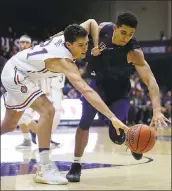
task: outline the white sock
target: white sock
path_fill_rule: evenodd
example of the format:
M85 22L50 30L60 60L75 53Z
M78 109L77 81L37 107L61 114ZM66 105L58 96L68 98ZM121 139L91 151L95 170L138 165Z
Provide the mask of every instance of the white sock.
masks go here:
M74 163L81 163L81 157L74 157Z
M31 140L31 137L29 133L23 133L24 139L27 140Z
M49 150L44 150L46 151L43 151L39 153L40 155L40 163L43 164L48 164L50 162L49 157Z

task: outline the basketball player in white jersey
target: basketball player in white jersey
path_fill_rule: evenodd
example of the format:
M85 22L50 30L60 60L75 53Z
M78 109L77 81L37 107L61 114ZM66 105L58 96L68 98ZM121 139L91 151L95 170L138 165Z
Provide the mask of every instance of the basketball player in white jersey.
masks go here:
M54 106L56 110L53 122L53 126L52 129L54 132L56 128L59 124L60 120L60 109L62 97L62 89L60 89L64 87L65 78L64 74L59 74L59 76L52 79L49 79L49 78L39 81L40 88L46 95L51 94L47 97L52 101L54 102ZM30 149L32 144L31 143L31 139L34 144L36 144L36 138L37 128L38 130L37 124L34 120L33 117L35 113L31 108L28 108L24 113L18 123L23 135L23 143L20 144L16 146L16 149ZM31 38L27 35L22 35L19 40L19 45L20 51L24 50L31 47ZM51 139L51 148L57 147L60 144L53 141ZM29 131L30 130L31 135L30 137ZM54 84L56 84L56 88L55 86Z
M58 73L63 73L73 85L88 101L92 105L99 111L112 121L112 123L118 134L120 133L119 128L123 128L126 132L129 128L124 124L111 112L106 104L102 100L98 94L82 79L78 69L74 61L76 59L83 59L86 55L88 47L88 32L92 36L95 48L94 47L94 52L98 51L98 25L95 20L90 19L80 25L74 24L67 27L64 31L64 41L60 38L56 44L50 44L50 41L45 43L44 45L40 45L21 51L11 58L6 64L1 75L2 82L7 92L5 103L7 109L1 125L1 134L3 134L14 130L25 109L30 107L34 110L39 113L40 116L38 124L38 136L40 160L39 167L34 178L35 182L39 183L56 184L67 184L68 180L59 174L57 168L49 159L49 148L54 115L55 111L53 105L50 101L44 94L35 82L40 79L44 79L48 77L59 75Z

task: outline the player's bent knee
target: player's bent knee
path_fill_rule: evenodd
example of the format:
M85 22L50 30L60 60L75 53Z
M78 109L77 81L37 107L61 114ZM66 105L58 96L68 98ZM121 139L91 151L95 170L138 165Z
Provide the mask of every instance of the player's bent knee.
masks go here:
M40 114L40 116L45 116L46 118L49 117L54 117L55 111L55 109L53 105L48 99L46 96L43 95L39 97L31 106L31 108Z
M89 121L90 120L83 120L82 117L79 125L79 128L83 130L89 130L89 129L91 125Z
M84 125L85 126L79 126L79 128L86 131L87 130L89 130L89 127Z
M41 115L44 115L46 117L50 117L50 118L54 117L55 113L55 109L53 105L51 104L50 104L45 107L45 108L41 113Z
M40 102L42 103L38 106L40 107L36 107L36 111L41 115L39 116L43 116L47 118L48 116L48 118L51 117L51 118L54 117L55 113L55 109L52 103L50 102L46 102L45 100L45 103Z
M53 115L54 117L55 113L55 107L53 105L49 105L47 109L47 113L51 116Z

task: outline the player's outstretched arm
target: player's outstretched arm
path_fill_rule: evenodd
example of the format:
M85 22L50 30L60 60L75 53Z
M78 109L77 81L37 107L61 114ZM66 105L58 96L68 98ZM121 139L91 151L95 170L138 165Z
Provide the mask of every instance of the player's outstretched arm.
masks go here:
M52 61L46 64L46 68L51 71L55 72L59 72L64 73L71 83L87 100L90 104L112 121L113 124L117 131L118 136L120 134L119 129L120 128L124 129L126 132L128 129L128 127L123 124L109 109L108 107L103 101L100 97L81 77L77 67L72 61L65 59L60 59L56 62L52 62Z
M82 27L86 29L91 36L93 41L94 47L98 47L98 38L99 34L98 29L98 23L93 19L88 19L88 20L80 24Z
M162 125L167 126L166 122L164 121L170 122L169 120L165 118L163 114L161 113L161 109L160 94L159 87L153 74L150 67L144 58L144 56L143 52L139 49L135 49L135 50L129 53L129 58L131 62L135 65L136 70L143 81L147 87L149 91L149 95L151 99L153 108L153 118L151 123L151 127L153 125L157 126L161 126L161 124L162 122Z

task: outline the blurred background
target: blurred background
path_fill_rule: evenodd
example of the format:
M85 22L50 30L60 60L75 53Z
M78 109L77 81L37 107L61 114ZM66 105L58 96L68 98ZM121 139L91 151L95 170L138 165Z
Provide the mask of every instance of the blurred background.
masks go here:
M32 39L32 46L40 43L56 33L62 31L68 25L74 23L80 23L90 18L96 19L97 23L106 22L115 22L118 14L122 11L128 10L131 11L137 15L139 20L139 24L135 35L141 46L147 60L151 68L160 87L161 93L162 111L169 120L171 116L172 64L172 34L171 25L172 19L171 9L172 5L171 1L124 1L102 0L90 0L84 1L74 0L70 1L64 0L46 0L42 1L38 0L17 0L13 1L9 0L0 0L0 66L2 71L3 66L8 59L19 51L19 37L24 34L29 35ZM152 115L152 109L147 90L136 73L133 73L131 79L132 93L131 91L130 101L129 124L141 123L149 123ZM74 89L67 79L66 84L63 90L64 96L61 112L61 125L70 126L68 125L76 126L80 119L82 111L79 92ZM85 80L89 82L89 78L84 73L87 63L83 61L80 64L80 70ZM104 126L105 125L98 114L93 124L94 125ZM5 111L5 108L1 106L1 110Z

